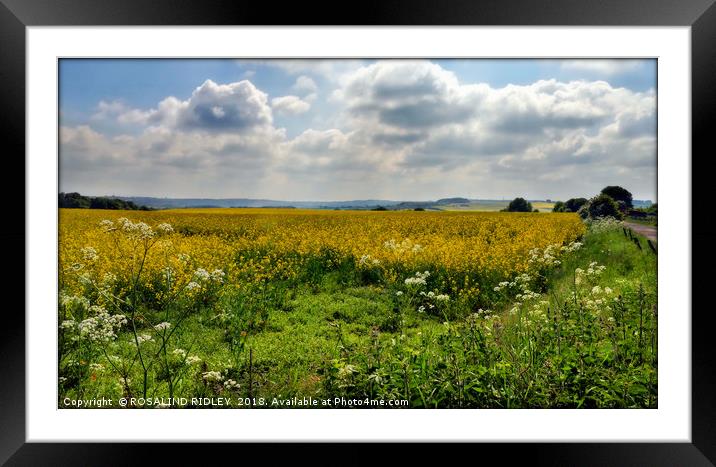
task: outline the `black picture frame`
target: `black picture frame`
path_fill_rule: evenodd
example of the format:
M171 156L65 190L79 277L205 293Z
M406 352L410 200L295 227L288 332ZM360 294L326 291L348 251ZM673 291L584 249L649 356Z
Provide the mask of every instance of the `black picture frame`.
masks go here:
M3 146L5 170L18 185L7 193L24 192L25 152L25 28L29 26L177 25L419 25L646 26L691 26L692 126L692 200L708 199L707 183L696 183L700 177L708 177L711 152L710 123L716 111L716 6L713 0L557 0L539 2L526 0L488 0L479 2L444 0L438 4L425 0L365 1L355 5L335 4L332 11L320 5L312 6L302 2L288 3L167 0L0 0L0 117L5 136ZM693 251L699 252L692 260L692 310L671 310L692 313L692 443L622 443L516 444L509 447L485 444L480 447L480 457L495 453L503 458L518 455L529 456L531 464L566 465L714 465L716 461L716 375L710 321L712 310L705 302L698 306L709 286L696 286L711 275L705 273L716 257L713 245L716 228L709 226L707 217L692 213L691 237ZM145 444L25 443L25 319L18 307L5 306L0 348L0 461L9 465L103 465L128 464L150 459L149 452L155 447ZM4 218L10 218L0 233L4 245L15 245L10 265L24 264L24 253L16 246L26 242L24 197L22 205L14 194ZM19 267L5 268L2 273L8 295L15 295L30 277L18 273ZM193 444L177 444L161 454L181 458ZM351 450L350 460L370 459L374 455L366 450ZM236 449L231 445L212 446L212 458Z

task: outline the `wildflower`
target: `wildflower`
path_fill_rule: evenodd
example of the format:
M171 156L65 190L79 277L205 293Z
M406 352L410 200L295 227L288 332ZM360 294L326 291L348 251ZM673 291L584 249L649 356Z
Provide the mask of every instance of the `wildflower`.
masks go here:
M171 324L172 323L166 322L162 322L154 326L154 329L158 331L162 331L170 328Z
M205 381L214 382L219 382L223 380L223 377L220 372L216 371L208 371L202 373L202 377Z
M98 254L95 248L91 247L87 246L89 247L82 248L80 252L82 256L82 259L86 261L93 261L97 260L98 256Z
M430 275L429 271L425 271L424 273L416 272L414 277L409 277L403 282L407 285L426 285L426 280Z
M114 284L117 280L117 276L114 274L110 272L105 272L102 278L102 285L107 286Z
M200 358L197 356L193 355L189 355L186 359L186 364L188 365L192 365L201 362L201 358Z
M338 377L342 379L350 378L349 377L353 375L352 374L356 372L355 366L348 364L338 369Z
M181 359L184 359L186 356L186 352L185 350L180 348L177 348L172 351L173 356L174 355L177 356Z
M229 389L229 390L237 388L241 387L240 386L235 380L231 379L227 379L223 384L225 389Z
M156 226L156 230L160 233L165 234L170 234L174 232L174 230L172 226L168 223L160 223L160 224Z
M198 268L194 273L194 278L199 282L201 282L209 280L211 276L208 271L202 268Z
M80 336L84 337L91 341L102 342L107 342L115 338L117 330L123 325L127 323L126 316L119 314L115 315L111 315L102 307L95 306L91 307L98 315L86 319L79 323L78 328Z
M186 288L191 291L197 289L201 288L201 285L196 282L192 281L186 285Z
M145 342L154 342L153 337L147 334L141 334L137 336L137 341L140 345L141 344Z
M398 291L394 294L397 296L402 296L403 294L403 292L402 291Z
M225 274L223 270L219 269L216 269L211 273L210 277L211 281L221 283L224 281Z
M108 219L103 219L105 220L100 221L99 226L106 232L113 231L115 227L113 222L112 221Z

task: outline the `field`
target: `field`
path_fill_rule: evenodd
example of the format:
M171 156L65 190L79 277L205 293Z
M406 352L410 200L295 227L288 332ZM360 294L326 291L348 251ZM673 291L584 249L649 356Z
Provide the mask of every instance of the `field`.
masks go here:
M461 204L454 204L438 206L434 208L448 211L470 211L493 212L497 212L505 208L509 205L509 201L502 201L476 200L469 203ZM551 212L554 206L554 202L535 201L531 203L533 207L540 210L540 212Z
M232 397L232 407L283 407L296 404L296 398L355 401L348 406L372 405L372 401L405 401L410 408L619 407L656 407L656 255L642 239L632 240L618 223L605 221L586 226L575 214L555 213L325 211L286 209L191 209L143 212L61 209L59 223L59 407L66 397L74 399L135 397L151 401L143 406L170 406L177 397Z

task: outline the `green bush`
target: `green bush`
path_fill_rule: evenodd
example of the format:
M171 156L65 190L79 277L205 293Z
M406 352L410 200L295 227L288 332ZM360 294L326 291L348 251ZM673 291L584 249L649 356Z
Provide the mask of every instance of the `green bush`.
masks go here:
M627 190L619 186L608 186L601 190L601 193L610 197L616 202L622 201L628 209L633 207L633 202L632 194Z
M508 206L506 210L508 212L532 212L533 210L532 204L523 198L519 197L511 201Z
M623 215L615 201L610 196L603 194L601 194L589 200L585 205L583 205L578 212L583 219L592 219L608 217L612 217L618 219L623 219Z
M580 208L586 204L588 200L585 198L572 198L564 202L565 212L578 212Z

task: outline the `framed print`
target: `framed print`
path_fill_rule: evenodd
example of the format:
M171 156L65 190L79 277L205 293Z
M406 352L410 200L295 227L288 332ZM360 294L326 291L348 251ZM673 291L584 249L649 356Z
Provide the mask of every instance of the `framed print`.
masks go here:
M125 2L52 4L4 1L2 62L8 153L25 153L25 228L7 226L6 242L25 243L25 315L8 313L2 406L4 459L15 465L44 463L61 452L63 464L119 456L137 460L150 442L510 442L532 458L537 454L554 463L708 465L715 460L713 351L708 344L708 315L693 304L692 250L699 264L709 264L711 233L692 212L692 198L702 199L692 174L705 174L706 124L712 111L714 2L655 2L647 10L628 2L565 4L459 5L439 11L423 5L382 4L352 17L293 25L300 16L220 5L210 14L198 4L138 6Z

